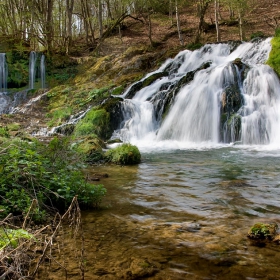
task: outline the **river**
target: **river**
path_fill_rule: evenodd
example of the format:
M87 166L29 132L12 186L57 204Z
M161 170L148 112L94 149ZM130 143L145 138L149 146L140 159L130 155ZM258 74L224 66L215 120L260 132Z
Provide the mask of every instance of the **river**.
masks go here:
M256 244L247 238L247 232L255 222L280 223L280 175L279 171L280 151L258 146L247 147L227 145L222 146L187 149L142 151L142 163L137 166L126 167L116 166L104 166L94 167L92 172L108 173L110 177L100 180L108 190L107 197L98 211L83 212L83 223L85 242L85 279L249 279L280 279L278 258L280 254L280 246L273 243Z

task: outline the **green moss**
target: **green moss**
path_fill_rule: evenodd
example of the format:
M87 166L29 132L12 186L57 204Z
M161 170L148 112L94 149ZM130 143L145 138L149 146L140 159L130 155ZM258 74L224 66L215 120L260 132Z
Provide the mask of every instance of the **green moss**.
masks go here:
M17 123L11 123L7 125L8 130L11 131L16 131L20 129L20 125Z
M79 140L79 142L75 144L75 149L81 154L85 156L87 162L91 163L95 163L101 160L103 160L104 156L103 148L105 148L105 145L103 141L97 137L86 137L86 138Z
M118 95L122 94L122 93L124 90L124 86L119 86L117 87L116 87L112 90L111 94L114 95Z
M61 107L63 108L56 109L49 113L48 115L51 119L48 123L49 126L51 127L57 125L59 125L66 121L71 115L72 113L72 109L69 107Z
M270 53L269 58L267 62L268 65L272 67L279 76L280 76L280 28L278 28L277 30L276 28L275 36L271 41L272 49Z
M248 237L252 239L273 239L275 235L278 228L278 225L273 223L274 224L270 224L256 223L250 229L248 233Z
M110 162L123 165L131 165L140 163L141 159L141 155L139 150L136 146L129 144L124 144L112 149L108 150L105 154L106 159Z
M100 137L101 139L105 139L107 137L109 128L109 113L105 111L107 110L92 108L86 115L77 125L74 130L74 134L76 137L90 135Z

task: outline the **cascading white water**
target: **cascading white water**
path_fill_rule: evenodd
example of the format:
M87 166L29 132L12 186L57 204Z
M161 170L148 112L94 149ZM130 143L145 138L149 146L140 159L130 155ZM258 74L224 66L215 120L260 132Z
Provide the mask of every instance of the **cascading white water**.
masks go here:
M0 114L4 113L6 109L9 102L9 98L7 95L7 85L8 69L6 59L6 54L4 53L0 53Z
M41 84L41 88L43 88L43 90L46 86L46 80L45 75L46 77L45 62L45 55L42 54L41 56L40 65L40 70Z
M132 99L125 99L122 105L124 117L123 127L114 133L113 137L120 137L122 140L140 145L151 144L151 142L174 141L185 143L220 143L221 126L220 116L223 93L229 85L237 85L244 100L244 104L237 113L241 119L241 143L246 144L269 144L277 142L280 138L279 132L280 126L280 86L278 77L269 66L263 65L267 59L271 48L270 39L259 42L243 43L232 52L230 44L209 44L200 49L193 52L189 51L184 51L178 54L173 60L169 60L158 71L169 71L168 77L162 77L150 85L139 90ZM161 100L154 101L165 92L162 88L176 84L181 77L210 61L210 67L196 71L193 79L180 89L174 100L172 105L163 121L161 117L157 117L156 106ZM248 65L246 80L242 80L237 66L231 62L240 57L243 63ZM128 90L122 97L126 97Z
M29 62L29 89L34 89L34 85L36 76L36 69L37 53L35 51L31 51L30 53Z
M262 65L258 67L254 67L250 70L244 83L244 89L245 105L242 114L242 142L245 144L266 144L279 143L280 137L279 133L280 125L280 82L273 70L268 66Z
M6 54L4 53L0 53L0 92L7 92L7 87L8 69L6 59Z

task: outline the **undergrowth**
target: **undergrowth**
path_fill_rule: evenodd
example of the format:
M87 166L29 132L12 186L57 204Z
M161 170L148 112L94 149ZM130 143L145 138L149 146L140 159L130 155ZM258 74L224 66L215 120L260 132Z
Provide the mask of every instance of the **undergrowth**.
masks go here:
M43 144L37 141L29 142L20 140L4 141L0 145L0 218L5 216L9 213L16 215L24 215L27 211L33 199L38 200L38 207L33 210L32 217L35 222L42 222L46 216L46 212L51 208L55 208L63 212L69 206L74 196L78 196L79 203L83 207L89 207L98 206L102 198L106 194L106 189L101 185L93 185L86 181L81 170L84 167L80 164L81 160L74 151L71 151L68 139L63 139L55 138L47 145Z

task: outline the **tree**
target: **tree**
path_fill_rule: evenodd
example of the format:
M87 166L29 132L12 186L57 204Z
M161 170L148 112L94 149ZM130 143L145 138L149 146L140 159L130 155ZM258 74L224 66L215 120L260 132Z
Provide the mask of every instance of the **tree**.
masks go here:
M215 0L214 2L215 6L215 22L217 37L217 42L220 42L221 40L220 30L219 25L219 17L218 19L219 13L219 0Z
M181 46L184 46L184 41L182 35L180 20L179 16L178 7L178 2L179 1L175 0L175 8L176 16L177 28L178 32L179 40Z
M197 6L199 21L197 33L195 40L195 43L198 43L200 40L201 34L203 30L204 20L205 15L209 5L212 0L197 0Z

